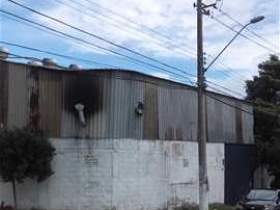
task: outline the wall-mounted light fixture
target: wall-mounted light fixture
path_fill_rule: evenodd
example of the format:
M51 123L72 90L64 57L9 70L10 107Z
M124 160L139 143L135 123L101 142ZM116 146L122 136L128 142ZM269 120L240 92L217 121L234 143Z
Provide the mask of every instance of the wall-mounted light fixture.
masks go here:
M76 103L78 104L74 104L76 105L74 106L78 113L80 121L83 126L86 126L86 123L84 111L85 106L83 104L79 103Z
M144 103L142 102L138 102L137 107L136 105L135 111L138 116L142 116L144 111Z

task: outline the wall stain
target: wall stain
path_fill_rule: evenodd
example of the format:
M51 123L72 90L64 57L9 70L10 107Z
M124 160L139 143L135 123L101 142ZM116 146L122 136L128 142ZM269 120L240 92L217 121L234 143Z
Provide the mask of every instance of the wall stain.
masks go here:
M66 78L65 90L64 95L64 102L66 111L78 117L78 112L74 107L77 103L81 103L85 106L84 111L86 118L101 110L103 105L103 94L100 79L95 77L88 72L84 72L75 72L75 76L67 77Z
M32 128L31 129L36 131L39 130L40 117L39 104L39 74L37 70L35 69L31 69L29 75L32 82L31 81L30 92L29 107L30 111L29 116L29 122L28 127Z

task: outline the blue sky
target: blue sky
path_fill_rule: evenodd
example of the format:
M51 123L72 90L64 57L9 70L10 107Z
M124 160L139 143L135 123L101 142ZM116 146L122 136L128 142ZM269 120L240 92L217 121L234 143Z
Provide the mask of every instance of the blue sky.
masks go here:
M196 62L195 58L196 40L196 12L193 6L193 1L175 0L57 0L14 0L16 1L90 32L96 34L116 43L186 71L190 74L196 74ZM123 68L140 71L160 77L174 79L175 75L140 64L137 65L117 56L78 42L27 26L10 19L0 14L0 40L92 60ZM266 59L272 53L243 38L239 37L207 73L207 79L217 83L239 93L244 94L244 81L257 73L257 64ZM279 35L280 27L279 12L279 0L238 0L232 1L224 0L217 5L240 22L245 24L253 17L264 14L265 20L255 25L251 25L249 29L263 36L264 40L247 31L243 34L279 53L280 44ZM146 61L154 65L160 65L127 52L109 44L39 16L10 3L6 0L1 0L1 9L9 11L81 38L87 41L129 56ZM220 25L209 17L204 17L204 48L206 53L215 56L231 38L235 33ZM4 45L11 53L39 58L52 57L56 59L59 64L67 66L71 63L78 63L86 68L107 67L99 65L90 65L86 63L68 60L40 53L36 53L14 47ZM241 27L217 10L212 10L212 15L237 30ZM179 74L176 70L161 66L164 69ZM206 62L210 62L213 58L206 55ZM213 3L213 1L205 0L204 3ZM180 80L187 81L182 76ZM240 97L240 94L231 94ZM107 10L112 10L115 14Z

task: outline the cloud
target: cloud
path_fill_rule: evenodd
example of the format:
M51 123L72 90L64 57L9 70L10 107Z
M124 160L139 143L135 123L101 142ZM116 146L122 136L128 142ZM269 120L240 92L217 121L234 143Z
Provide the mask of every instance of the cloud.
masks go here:
M47 7L40 1L33 2L29 0L29 4L37 8L49 15L60 19L66 22L103 37L113 42L133 49L146 55L167 61L177 60L181 60L181 63L195 63L196 43L196 11L191 1L171 0L89 0L72 1L66 0L51 0ZM257 73L257 64L268 57L269 52L241 37L239 37L219 59L219 62L212 67L212 71L216 72L207 74L210 78L228 87L239 90L244 92L244 80L250 78ZM280 46L279 39L279 0L250 0L246 1L242 0L237 0L233 1L224 1L222 9L241 22L245 24L253 17L259 15L266 15L266 20L255 25L250 26L250 29L255 31L260 34L273 45L266 43L249 32L245 32L246 35L274 49L279 51ZM215 57L225 45L234 35L234 33L223 27L205 15L204 20L204 37L205 43L204 50ZM100 40L94 38L38 16L34 15L36 19L58 29L76 36L103 47L123 53L128 53ZM88 45L75 44L66 39L65 40L69 45L68 51L71 52L107 54L109 53ZM237 24L225 16L221 15L218 11L214 11L213 15L228 24L233 26L238 30ZM222 71L230 76L225 78L217 74ZM108 10L113 10L113 13L119 13L121 17L113 14ZM205 0L206 3L212 3L212 0ZM208 57L208 63L214 58ZM218 63L223 62L223 67ZM224 67L229 66L231 70ZM164 33L164 37L160 36Z

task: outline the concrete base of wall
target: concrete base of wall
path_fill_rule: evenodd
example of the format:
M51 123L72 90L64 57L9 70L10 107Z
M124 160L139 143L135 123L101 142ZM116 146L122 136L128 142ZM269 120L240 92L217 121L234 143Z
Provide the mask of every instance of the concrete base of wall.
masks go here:
M175 206L198 201L198 147L196 142L146 140L124 139L93 140L89 139L84 140L80 139L51 139L57 150L57 154L53 162L53 167L55 174L42 183L35 183L34 181L28 180L23 184L18 185L18 199L20 208L38 208L52 210L108 210L112 209L123 210L137 210L166 209ZM207 144L208 160L208 168L210 187L209 202L224 202L224 144ZM10 184L0 183L0 200L4 201L8 204L12 204L12 193Z

